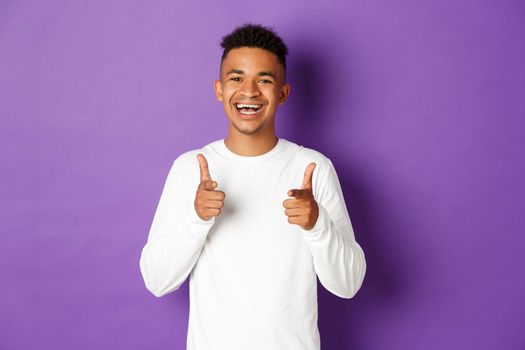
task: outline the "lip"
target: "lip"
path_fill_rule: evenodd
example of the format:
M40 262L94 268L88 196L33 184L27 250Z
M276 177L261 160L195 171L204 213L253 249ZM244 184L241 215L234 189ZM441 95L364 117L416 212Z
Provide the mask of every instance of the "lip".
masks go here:
M233 107L236 113L239 117L240 119L247 120L253 120L259 118L262 114L263 110L266 106L262 103L247 102L246 104L259 104L263 106L255 113L253 114L243 114L237 109L236 105L239 103L240 104L245 102L237 102L233 104Z

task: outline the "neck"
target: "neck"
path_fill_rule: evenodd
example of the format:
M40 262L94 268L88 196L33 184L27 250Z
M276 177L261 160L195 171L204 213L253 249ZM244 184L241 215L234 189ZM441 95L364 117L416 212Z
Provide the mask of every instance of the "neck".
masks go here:
M224 142L228 149L234 153L243 156L258 156L267 153L275 147L278 141L278 137L273 133L265 135L264 134L258 135L250 135L239 133L230 133Z

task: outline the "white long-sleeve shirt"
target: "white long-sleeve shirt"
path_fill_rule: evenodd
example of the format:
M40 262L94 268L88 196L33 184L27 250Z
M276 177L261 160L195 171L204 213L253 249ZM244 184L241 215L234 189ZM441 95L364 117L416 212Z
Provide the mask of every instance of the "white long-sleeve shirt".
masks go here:
M141 253L140 268L147 289L159 298L174 291L190 276L190 305L187 350L320 350L320 337L318 328L317 277L327 290L341 298L352 298L361 287L366 269L364 252L356 241L337 175L330 159L315 150L298 145L280 137L275 147L266 153L258 156L242 156L228 150L222 138L201 148L182 153L172 164L152 223L147 242ZM283 205L289 189L301 188L306 168L311 161L316 163L312 178L313 194L319 208L319 216L312 230L304 230L298 225L289 223ZM197 153L203 153L207 159L211 178L218 183L217 189L225 192L224 206L220 215L207 221L200 218L194 208L194 198L201 179Z

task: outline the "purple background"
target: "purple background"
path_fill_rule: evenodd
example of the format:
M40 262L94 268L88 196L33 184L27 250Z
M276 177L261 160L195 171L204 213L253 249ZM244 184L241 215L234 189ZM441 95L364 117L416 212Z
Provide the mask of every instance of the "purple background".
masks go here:
M289 79L293 87L289 102L277 112L277 135L322 152L334 161L343 189L357 238L365 251L368 267L362 290L351 300L340 299L319 286L319 323L323 349L524 349L525 312L524 244L525 170L523 157L525 142L525 6L523 1L322 1L307 4L299 1L234 2L117 1L1 1L0 6L0 151L1 171L0 222L0 349L185 349L188 311L188 281L176 292L158 300L144 288L138 262L169 167L178 154L226 136L227 122L221 106L214 98L212 84L218 73L221 37L238 25L250 21L275 27L289 45Z

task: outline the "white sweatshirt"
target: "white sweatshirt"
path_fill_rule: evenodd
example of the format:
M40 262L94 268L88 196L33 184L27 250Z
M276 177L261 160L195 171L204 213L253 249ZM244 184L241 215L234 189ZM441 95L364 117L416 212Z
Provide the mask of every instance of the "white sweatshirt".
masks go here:
M366 269L364 253L355 238L337 175L331 160L319 152L296 144L280 137L276 146L266 153L258 156L241 156L229 150L221 139L200 148L182 154L174 161L166 181L152 224L147 242L141 253L140 268L147 289L159 298L174 291L190 276L190 304L187 350L320 350L320 337L318 328L317 277L327 290L342 298L352 298L362 285ZM305 230L296 224L289 223L283 206L288 190L301 188L305 170L310 162L317 163L312 178L313 194L319 208L319 218L312 230ZM203 153L207 159L211 178L218 183L217 189L225 192L224 206L220 215L207 221L200 218L194 208L194 198L201 179L197 153Z

